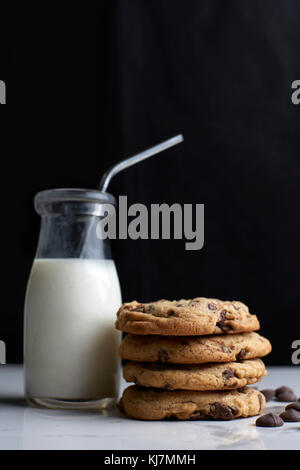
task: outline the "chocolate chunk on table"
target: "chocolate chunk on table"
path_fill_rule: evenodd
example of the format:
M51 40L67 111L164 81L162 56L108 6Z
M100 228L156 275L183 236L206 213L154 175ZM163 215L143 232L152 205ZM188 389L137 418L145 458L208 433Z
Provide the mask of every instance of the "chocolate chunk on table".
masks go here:
M263 389L265 390L261 390L261 392L265 397L267 402L268 401L269 401L273 399L274 397L275 399L275 390L269 389Z
M300 412L300 402L299 401L297 402L292 403L288 405L287 405L285 409L287 410L290 409L294 409Z
M263 427L279 427L283 425L285 423L284 422L281 417L272 413L270 413L259 417L256 421L256 426Z
M285 422L300 422L300 411L298 411L292 408L287 409L282 414L281 412L280 416Z

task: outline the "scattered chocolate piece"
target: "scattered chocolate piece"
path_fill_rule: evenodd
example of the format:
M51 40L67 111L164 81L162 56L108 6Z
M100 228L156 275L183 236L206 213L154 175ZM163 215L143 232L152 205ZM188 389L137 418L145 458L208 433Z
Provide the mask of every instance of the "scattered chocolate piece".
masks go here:
M279 427L283 425L284 423L284 421L278 416L272 413L270 413L259 417L256 421L256 426L263 427Z
M286 422L300 422L300 411L295 410L295 409L290 408L280 414L280 417Z
M293 390L289 387L285 386L281 386L275 390L275 394L278 401L285 402L293 402L297 400L297 398Z
M297 398L293 391L286 391L277 395L277 400L281 402L293 402L298 399Z
M266 390L261 390L261 392L265 397L267 402L271 400L275 397L275 390L269 389L264 389Z
M292 403L288 405L287 405L285 409L288 410L288 409L292 409L296 410L300 412L300 404L299 402L296 402Z
M279 394L286 392L293 392L293 391L290 387L284 386L282 386L278 388L275 391L276 398Z
M219 402L215 402L211 407L211 413L213 417L213 418L223 420L231 420L236 415L237 411L235 408L229 406Z

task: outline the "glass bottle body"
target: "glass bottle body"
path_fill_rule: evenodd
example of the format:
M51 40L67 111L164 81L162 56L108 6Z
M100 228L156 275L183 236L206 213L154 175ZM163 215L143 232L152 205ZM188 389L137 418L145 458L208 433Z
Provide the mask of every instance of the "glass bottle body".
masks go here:
M24 359L25 367L25 385L27 399L31 404L53 408L90 409L106 408L116 401L119 391L120 362L117 353L120 335L114 328L116 313L121 304L121 292L116 268L110 253L109 241L98 238L97 227L102 212L100 206L109 201L101 201L101 194L88 194L83 190L78 190L75 197L71 190L54 190L39 193L34 201L37 211L42 217L42 221L37 254L33 264L27 288L25 303Z

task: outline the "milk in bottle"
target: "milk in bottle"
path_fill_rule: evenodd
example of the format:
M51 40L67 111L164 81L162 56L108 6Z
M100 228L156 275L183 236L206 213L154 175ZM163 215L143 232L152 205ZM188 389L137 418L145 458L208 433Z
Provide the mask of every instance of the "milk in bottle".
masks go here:
M26 347L25 352L27 383L27 392L30 396L79 400L115 397L118 392L118 360L116 353L120 339L119 334L113 327L116 313L121 303L120 287L115 266L113 260L67 259L36 259L33 264L28 286L25 304L26 332Z

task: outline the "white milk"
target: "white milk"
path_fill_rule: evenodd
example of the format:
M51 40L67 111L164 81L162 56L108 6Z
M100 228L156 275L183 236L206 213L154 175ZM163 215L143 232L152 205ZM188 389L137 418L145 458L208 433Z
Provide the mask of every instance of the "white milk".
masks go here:
M113 260L67 259L36 259L33 265L27 289L25 304L25 354L26 394L32 397L66 399L74 400L117 397L119 384L119 361L117 351L121 336L114 328L116 313L121 304L121 293L117 274Z

